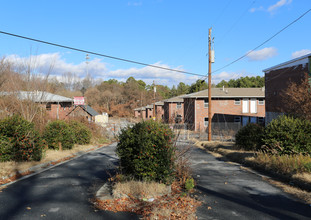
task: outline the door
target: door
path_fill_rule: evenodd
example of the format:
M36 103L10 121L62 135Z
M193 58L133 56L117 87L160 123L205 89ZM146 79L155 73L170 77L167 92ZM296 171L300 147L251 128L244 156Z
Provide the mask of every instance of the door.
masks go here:
M250 113L257 113L257 99L251 99L250 102Z
M247 116L243 116L242 119L242 126L244 126L248 124L249 122L249 117Z
M247 99L243 99L242 102L242 113L248 113L249 111L249 100Z

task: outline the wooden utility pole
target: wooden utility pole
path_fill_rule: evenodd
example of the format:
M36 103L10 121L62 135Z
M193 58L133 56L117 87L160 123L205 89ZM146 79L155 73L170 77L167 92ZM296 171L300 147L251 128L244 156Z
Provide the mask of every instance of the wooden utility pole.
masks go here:
M153 87L154 92L153 103L153 120L156 120L156 111L155 107L156 97L156 88L155 81L153 81L154 89Z
M211 141L212 131L212 105L211 82L211 65L212 61L211 56L211 34L212 28L209 28L208 43L208 53L209 57L208 62L209 60L208 69L208 141Z

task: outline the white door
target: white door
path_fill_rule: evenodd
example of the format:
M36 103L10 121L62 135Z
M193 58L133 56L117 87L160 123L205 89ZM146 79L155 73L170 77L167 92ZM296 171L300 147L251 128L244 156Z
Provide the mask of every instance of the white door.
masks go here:
M248 113L249 111L249 100L247 99L243 99L242 102L242 113Z
M251 99L250 102L250 113L257 113L257 100L255 99Z

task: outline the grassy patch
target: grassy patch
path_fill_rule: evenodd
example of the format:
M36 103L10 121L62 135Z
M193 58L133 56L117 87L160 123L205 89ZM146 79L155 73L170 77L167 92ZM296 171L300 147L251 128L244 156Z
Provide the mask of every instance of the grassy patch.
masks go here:
M139 199L147 199L156 198L160 196L167 195L171 193L171 188L168 186L154 182L133 181L130 181L126 182L116 182L113 188L113 194L114 198L126 198L130 196Z

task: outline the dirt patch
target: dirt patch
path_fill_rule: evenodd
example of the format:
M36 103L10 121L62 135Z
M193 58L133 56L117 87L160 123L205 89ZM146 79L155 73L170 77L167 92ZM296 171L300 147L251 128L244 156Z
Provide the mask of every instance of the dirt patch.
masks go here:
M196 209L201 203L188 194L184 193L179 184L175 181L170 187L157 183L149 183L130 181L131 182L117 183L113 188L112 195L110 199L106 195L101 196L106 199L97 198L95 202L96 206L101 209L115 212L124 211L133 212L142 216L142 219L197 219L195 213L196 213Z
M311 173L297 173L295 174L291 173L283 174L270 169L266 164L261 164L257 162L256 157L257 153L252 151L244 151L239 149L235 146L233 142L224 143L222 142L209 142L205 141L203 142L197 142L195 145L200 148L206 150L213 155L216 153L217 157L225 161L230 161L237 162L246 166L245 169L249 169L250 168L260 172L265 175L269 176L271 178L264 178L269 182L279 187L284 191L288 193L293 195L309 204L311 203Z

